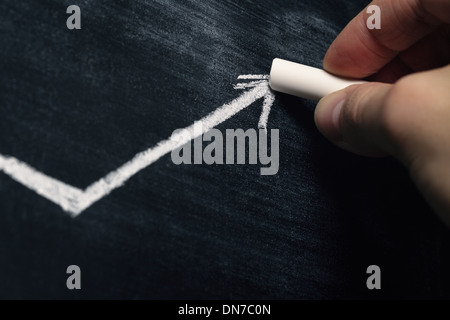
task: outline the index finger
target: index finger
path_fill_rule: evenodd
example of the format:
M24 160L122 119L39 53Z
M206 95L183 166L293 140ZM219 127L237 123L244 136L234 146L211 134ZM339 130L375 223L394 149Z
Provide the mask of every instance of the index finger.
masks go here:
M366 22L370 15L364 10L360 13L348 24L331 45L325 56L323 64L325 70L338 75L353 78L364 78L377 72L396 57L398 53L405 50L434 30L443 23L450 23L450 1L446 0L375 0L369 5L376 5L380 7L381 15L381 29L368 29Z

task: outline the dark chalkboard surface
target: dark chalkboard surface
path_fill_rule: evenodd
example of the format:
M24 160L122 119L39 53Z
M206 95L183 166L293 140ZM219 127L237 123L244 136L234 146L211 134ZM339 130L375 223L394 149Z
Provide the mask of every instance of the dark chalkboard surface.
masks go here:
M260 165L175 165L167 153L128 179L124 185L89 206L76 217L2 171L0 175L0 298L149 298L212 299L267 298L286 299L313 298L450 297L450 235L421 198L402 167L390 159L367 159L342 152L323 139L315 128L313 118L314 102L276 93L266 129L279 129L280 164L277 175L260 176ZM367 1L284 0L270 1L186 1L162 0L92 1L8 0L0 2L0 159L14 159L77 190L83 190L142 152L169 138L175 129L186 127L249 91L234 89L243 74L267 75L273 58L278 57L319 67L327 48L346 23L366 5ZM216 126L220 130L257 128L263 103L260 99ZM382 290L367 290L367 266L379 265L382 273ZM66 27L67 7L74 4L81 8L81 30L70 30ZM78 265L81 270L81 290L67 290L67 266Z

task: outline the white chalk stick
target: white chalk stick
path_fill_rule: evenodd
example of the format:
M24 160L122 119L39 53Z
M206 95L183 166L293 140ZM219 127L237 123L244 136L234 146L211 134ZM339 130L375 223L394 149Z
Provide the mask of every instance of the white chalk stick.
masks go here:
M366 82L364 81L347 79L335 76L323 70L316 68L300 64L277 58L273 60L270 73L269 84L273 90L313 100L319 100L323 97L335 91L341 90L350 85L355 84L361 84Z

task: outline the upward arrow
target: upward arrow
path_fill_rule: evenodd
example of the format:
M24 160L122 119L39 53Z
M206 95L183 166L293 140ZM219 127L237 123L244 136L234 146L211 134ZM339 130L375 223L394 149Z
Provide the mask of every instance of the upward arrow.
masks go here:
M115 189L120 187L133 176L175 149L210 130L252 104L259 99L263 98L263 106L258 126L266 130L267 122L274 96L269 87L266 75L242 75L237 79L255 79L245 84L237 84L234 89L244 89L251 88L232 101L223 105L208 115L184 129L195 134L189 136L174 134L166 140L161 141L155 146L137 154L128 162L92 184L83 190L72 186L42 173L25 163L11 156L0 155L0 170L16 181L27 187L43 197L58 205L74 218L93 204L109 194ZM202 129L198 131L193 128L199 124Z
M269 115L271 110L271 106L274 104L275 96L268 86L268 82L269 76L267 75L256 75L250 74L252 75L240 75L237 79L246 80L253 80L249 82L242 82L234 85L234 89L244 89L256 87L262 85L267 85L267 89L264 97L262 109L258 124L258 128L263 129L267 134L267 127Z

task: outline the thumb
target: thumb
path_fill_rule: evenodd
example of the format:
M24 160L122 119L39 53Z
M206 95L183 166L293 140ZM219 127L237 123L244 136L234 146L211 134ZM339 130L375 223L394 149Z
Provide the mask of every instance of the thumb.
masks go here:
M329 95L320 100L315 111L315 121L318 128L326 138L342 148L359 154L371 156L392 155L401 161L408 169L411 177L430 204L450 226L450 172L449 168L450 158L450 91L447 83L450 78L450 66L409 75L402 78L394 84L370 83L355 85Z
M353 85L342 90L333 93L321 99L318 104L315 111L315 122L320 132L331 141L343 149L362 155L369 156L382 156L388 154L392 148L392 144L385 131L385 106L393 85L380 83L367 83L359 85Z
M324 136L342 148L361 155L371 156L392 155L397 158L408 167L418 158L425 160L435 159L444 155L450 157L450 126L448 126L450 115L448 81L450 77L450 65L441 68L409 75L402 78L394 84L372 83L351 86L320 99L315 112L315 121L318 128Z

